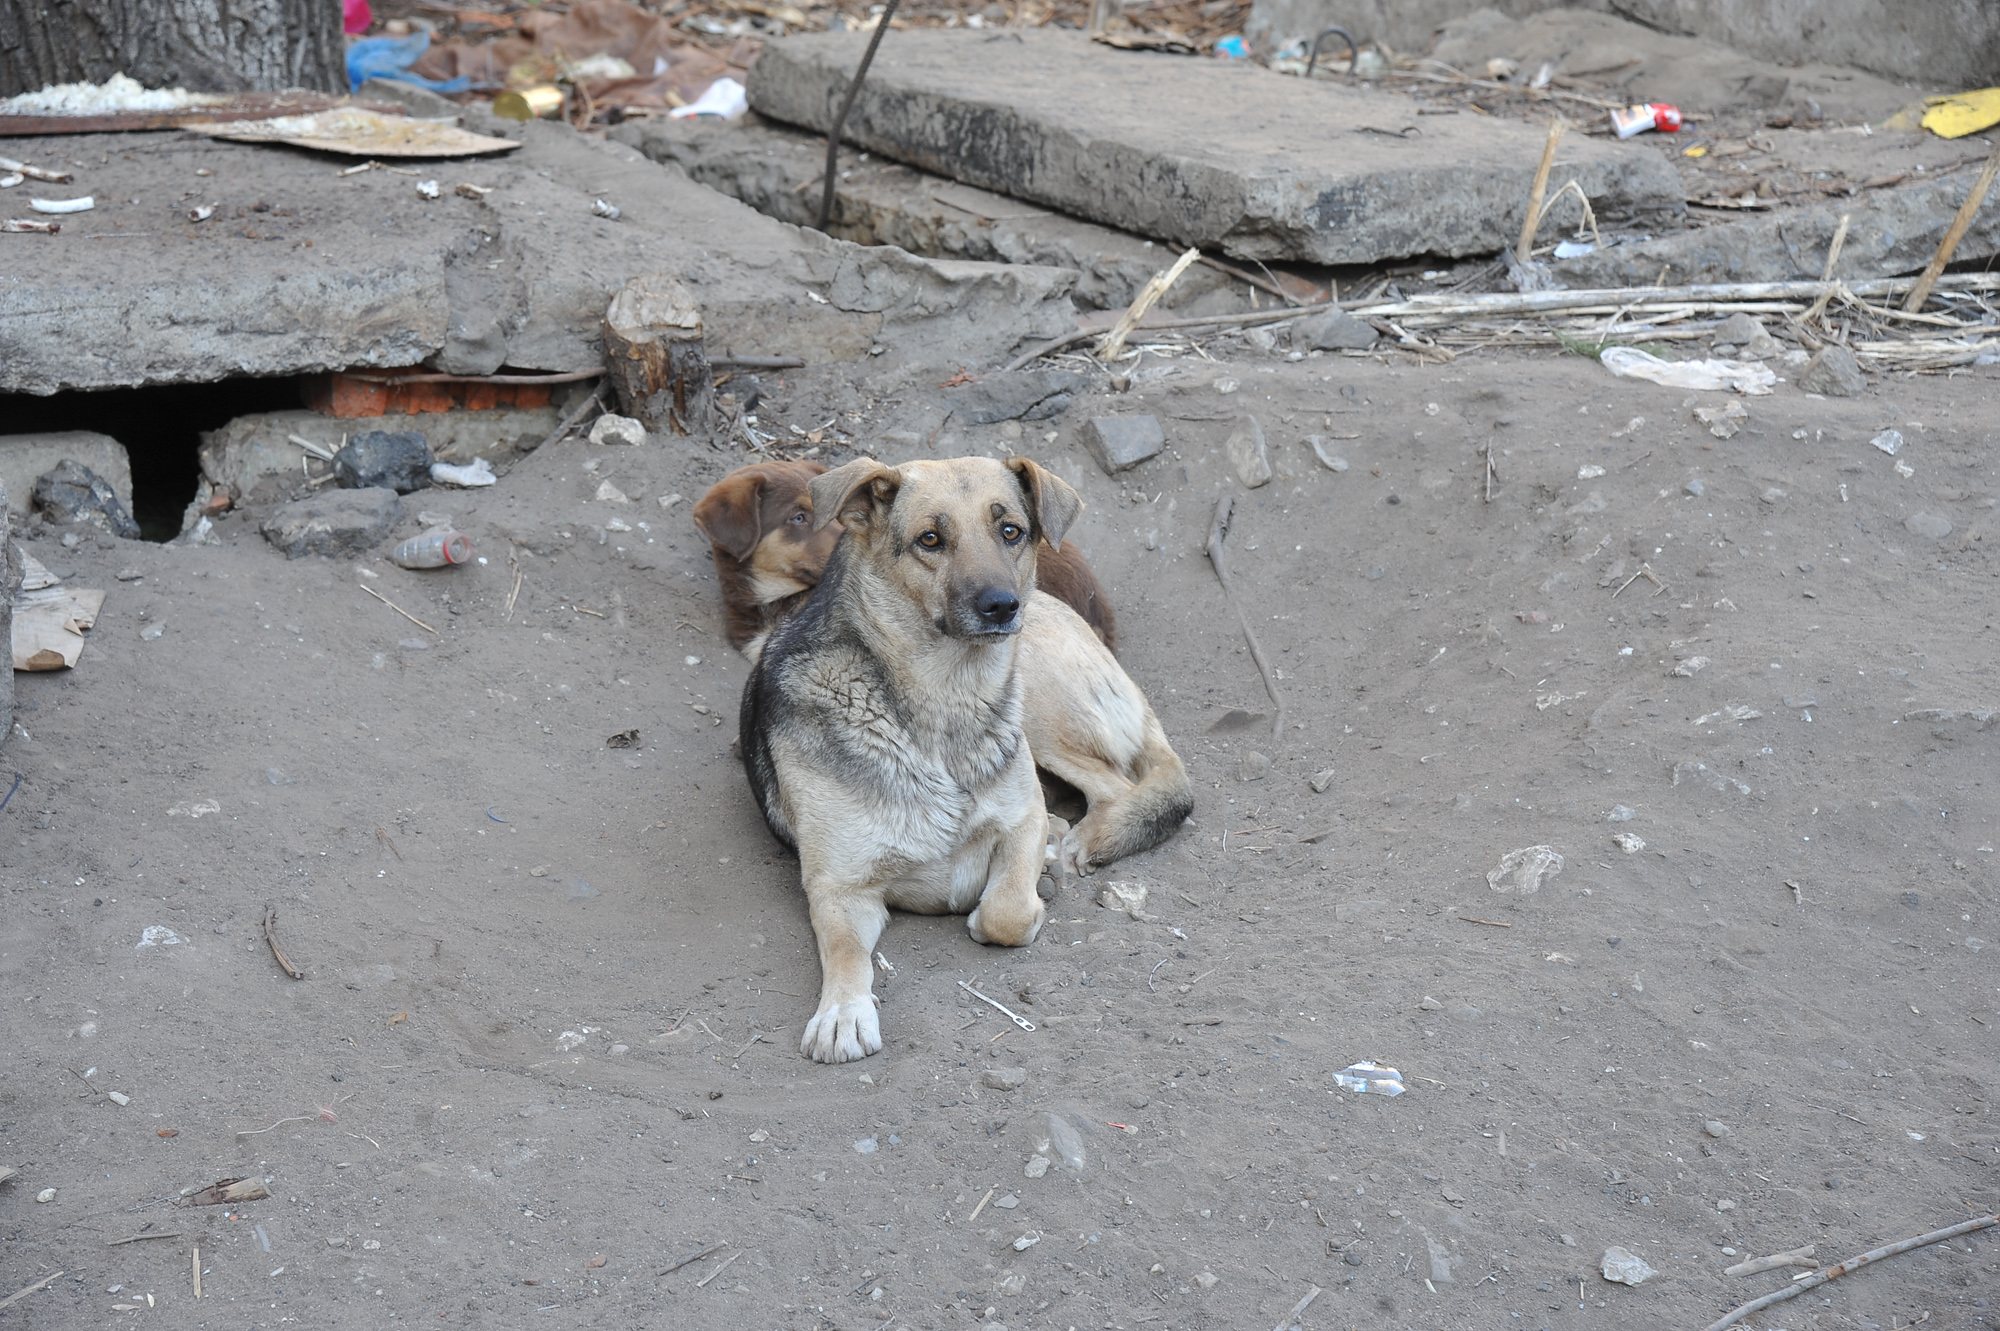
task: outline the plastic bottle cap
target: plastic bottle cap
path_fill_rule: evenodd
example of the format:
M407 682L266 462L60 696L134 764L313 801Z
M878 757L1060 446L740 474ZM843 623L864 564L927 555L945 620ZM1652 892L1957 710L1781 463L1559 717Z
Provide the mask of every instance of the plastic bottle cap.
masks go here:
M454 565L463 564L471 558L471 545L469 539L461 533L453 532L446 535L441 544L441 552L447 563Z

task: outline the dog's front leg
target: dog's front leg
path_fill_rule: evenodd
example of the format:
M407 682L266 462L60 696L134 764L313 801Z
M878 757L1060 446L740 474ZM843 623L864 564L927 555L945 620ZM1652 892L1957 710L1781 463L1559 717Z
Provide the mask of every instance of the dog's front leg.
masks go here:
M889 916L880 892L845 885L807 883L809 911L822 965L823 978L818 1010L805 1028L800 1050L817 1061L832 1063L858 1060L883 1048L872 984L872 953Z
M1006 830L994 852L988 884L966 923L975 941L1025 947L1035 939L1045 919L1045 908L1035 887L1046 863L1047 819L1039 785L1030 772L1027 785L1032 794L1031 806L1020 823Z

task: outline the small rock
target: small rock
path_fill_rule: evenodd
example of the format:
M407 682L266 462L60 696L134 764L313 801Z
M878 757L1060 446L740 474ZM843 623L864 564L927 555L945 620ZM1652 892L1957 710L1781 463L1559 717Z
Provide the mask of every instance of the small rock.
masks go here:
M1607 815L1607 821L1618 822L1630 821L1635 815L1635 811L1629 807L1617 803Z
M1525 896L1537 892L1545 880L1561 874L1565 858L1551 846L1539 845L1516 849L1505 854L1497 867L1487 874L1490 889L1501 892L1516 892Z
M1719 1139L1732 1135L1732 1130L1720 1121L1711 1119L1704 1123L1704 1131L1709 1137Z
M1158 455L1164 449L1164 434L1156 416L1095 417L1086 422L1082 435L1084 445L1105 472L1114 475Z
M1581 480L1597 479L1605 475L1607 470L1602 466L1594 464L1586 464L1578 468L1577 478Z
M1577 1240L1571 1235L1563 1233L1560 1237L1560 1242L1563 1246L1572 1247L1577 1246Z
M1342 1259L1345 1264L1351 1267L1358 1267L1362 1265L1363 1258L1361 1253L1357 1248L1349 1247L1342 1252Z
M56 523L91 522L124 539L138 540L142 534L110 484L89 468L73 459L66 458L37 479L31 493L32 508Z
M1134 1094L1129 1096L1127 1102L1129 1107L1135 1109L1143 1109L1149 1106L1150 1102L1149 1097L1143 1094Z
M879 1148L878 1140L872 1137L859 1139L851 1144L856 1153L865 1154L875 1153Z
M1212 1289L1219 1283L1220 1278L1211 1272L1204 1270L1193 1277L1194 1283L1204 1291Z
M1038 1244L1041 1240L1041 1234L1024 1234L1014 1240L1012 1246L1015 1251L1024 1251Z
M1051 1162L1047 1156L1035 1155L1028 1160L1024 1168L1024 1176L1031 1179L1038 1179L1044 1177L1050 1168Z
M1019 1067L993 1067L985 1070L982 1075L982 1085L992 1089L1010 1091L1018 1089L1025 1083L1027 1075L1026 1069Z
M1915 535L1931 539L1942 539L1952 533L1954 527L1949 520L1940 515L1927 512L1918 512L1906 518L1903 524L1908 531Z
M1787 491L1777 487L1770 487L1765 490L1760 497L1763 503L1774 505L1788 497Z
M1002 1275L996 1283L997 1291L1004 1296L1018 1296L1024 1292L1026 1283L1025 1274L1009 1272Z
M1780 355L1783 349L1758 320L1746 312L1738 312L1722 322L1715 330L1713 336L1718 344L1726 343L1740 348L1739 354L1749 359L1762 360ZM1717 354L1722 354L1718 345Z
M382 1246L380 1240L368 1239L361 1244L363 1250L370 1251L375 1251L380 1250Z
M1268 776L1272 763L1268 756L1256 750L1246 750L1239 760L1238 781L1249 782L1261 780Z
M433 460L428 442L422 434L412 431L378 431L356 434L334 456L333 467L337 485L345 489L388 488L401 495L431 486L430 468Z
M1334 450L1333 441L1324 435L1314 434L1307 436L1307 441L1318 461L1329 470L1339 473L1348 470L1349 462Z
M1097 904L1105 908L1124 912L1136 919L1144 918L1144 911L1149 891L1147 884L1131 882L1116 881L1107 883L1096 896Z
M1606 1249L1601 1260L1601 1272L1605 1280L1635 1286L1659 1273L1641 1258L1623 1247L1613 1246Z
M1871 444L1888 455L1895 456L1904 445L1904 437L1898 429L1884 429L1870 440Z
M261 529L268 540L292 559L310 555L339 556L361 554L384 539L402 516L400 501L392 488L333 489L281 507L264 521Z
M1016 1195L1009 1193L997 1199L993 1204L996 1209L1009 1210L1016 1208L1019 1204L1019 1199Z
M1789 369L1797 370L1809 363L1811 354L1802 349L1794 348L1784 352L1781 359L1783 364Z
M1246 416L1226 442L1224 451L1242 484L1247 488L1256 489L1268 483L1273 475L1263 431L1255 416Z
M130 582L139 580L144 576L142 571L135 567L127 567L119 570L115 575L116 580L123 582Z
M118 1091L112 1091L107 1093L107 1098L121 1106L128 1106L131 1102L130 1097Z
M1716 1204L1716 1208L1718 1212L1725 1212L1732 1211L1737 1208L1737 1203L1731 1199L1720 1199Z
M595 501L608 503L623 504L631 502L629 496L607 478L601 482L594 495Z
M1699 497L1705 495L1705 484L1699 477L1688 481L1683 488L1690 496Z
M1442 1010L1444 1006L1441 1002L1433 997L1426 995L1418 1003L1418 1009L1426 1011L1435 1011Z
M1629 854L1635 854L1645 849L1647 844L1644 839L1635 834L1627 832L1613 833L1612 839L1622 852Z
M643 444L648 434L642 421L632 418L608 413L598 418L592 425L588 435L588 442L593 445L613 445L636 446Z
M769 1140L770 1135L767 1130L759 1129L749 1135L749 1140L754 1143L761 1143Z
M1315 774L1309 781L1310 788L1316 793L1324 793L1334 780L1336 775L1335 769L1329 768Z
M1053 1163L1073 1173L1082 1174L1086 1165L1086 1157L1083 1141L1075 1126L1059 1114L1049 1112L1041 1116L1030 1144L1037 1153L1049 1156Z
M1705 656L1696 655L1687 658L1678 663L1669 673L1671 677L1691 678L1709 665L1711 660Z
M1858 395L1865 391L1867 384L1857 360L1851 351L1838 345L1827 345L1809 359L1798 375L1798 386L1803 391L1831 397L1849 397Z
M1800 710L1808 709L1817 705L1818 701L1815 691L1807 691L1799 694L1785 695L1782 699L1784 706L1791 709Z
M1373 326L1348 312L1335 307L1293 323L1291 331L1292 348L1303 351L1316 350L1365 349L1372 347L1380 336Z
M1088 391L1089 377L1076 371L1036 369L993 374L947 392L954 418L966 424L976 425L1023 420L1033 421L1057 416L1069 407L1077 393Z
M35 1199L39 1203L48 1203L54 1201L57 1195L57 1189L52 1188L46 1188L37 1193Z

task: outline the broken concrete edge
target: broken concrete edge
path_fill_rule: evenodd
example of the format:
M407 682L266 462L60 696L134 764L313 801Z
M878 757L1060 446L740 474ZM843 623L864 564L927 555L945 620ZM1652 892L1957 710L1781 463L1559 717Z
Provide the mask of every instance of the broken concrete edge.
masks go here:
M847 137L860 146L922 169L1151 237L1254 259L1345 265L1424 255L1463 256L1498 252L1519 227L1542 136L1531 127L1500 121L1430 126L1426 138L1385 146L1364 135L1329 132L1366 125L1375 105L1365 93L1228 62L1110 52L1079 34L1036 28L983 39L976 33L910 30L884 46L847 122ZM853 34L816 32L769 43L749 75L749 102L758 113L824 133L845 90L860 46ZM1564 151L1563 180L1576 179L1601 217L1683 213L1681 178L1657 148L1578 139Z
M133 499L131 469L128 450L111 436L91 431L59 431L33 434L0 436L0 477L11 513L18 519L25 519L31 510L35 482L66 459L82 464L110 484L128 514L132 509Z

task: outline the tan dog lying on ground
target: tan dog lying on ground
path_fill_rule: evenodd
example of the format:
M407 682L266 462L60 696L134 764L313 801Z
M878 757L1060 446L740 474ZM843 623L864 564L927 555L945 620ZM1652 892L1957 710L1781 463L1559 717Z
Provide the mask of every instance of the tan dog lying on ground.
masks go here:
M1108 597L1080 553L1063 543L1039 549L1035 593L1030 597L1019 649L1023 675L1023 724L1036 765L1082 791L1090 811L1062 841L1064 866L1078 874L1153 847L1171 836L1193 807L1185 771L1141 691L1110 653L1116 627ZM713 542L731 640L755 661L764 634L795 611L826 568L836 524L813 527L811 487L818 463L764 463L739 469L712 488L695 507L696 524Z
M864 458L811 481L816 526L839 520L845 530L810 598L770 634L746 684L739 720L746 773L768 826L796 851L823 969L821 998L800 1047L818 1062L852 1061L882 1048L872 988L872 953L892 907L925 913L965 913L975 940L1024 947L1045 919L1036 884L1043 867L1047 819L1021 719L1020 637L1042 543L1054 547L1082 507L1075 490L1031 461L966 458L889 467Z
M812 461L777 461L740 467L710 488L693 509L694 524L710 542L723 596L726 631L730 643L755 661L766 633L795 610L817 581L842 531L837 522L815 529L808 485L828 469ZM1037 572L1037 588L1067 603L1112 651L1116 650L1116 623L1107 594L1081 554L1067 542L1041 552Z

